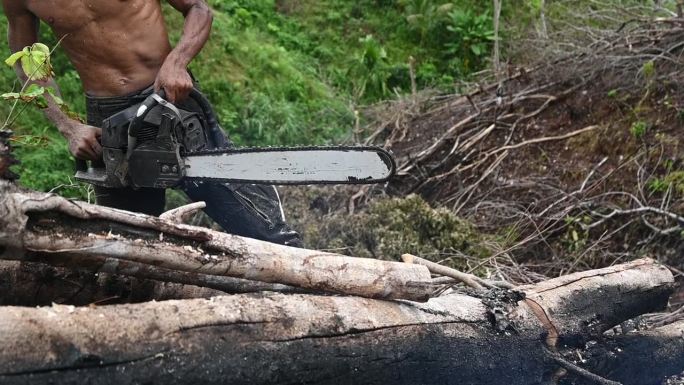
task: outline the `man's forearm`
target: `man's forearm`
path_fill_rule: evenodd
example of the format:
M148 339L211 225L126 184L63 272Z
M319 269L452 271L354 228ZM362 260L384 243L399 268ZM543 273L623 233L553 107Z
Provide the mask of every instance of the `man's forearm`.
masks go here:
M66 115L48 92L44 93L47 103L47 107L42 110L43 114L49 121L55 125L61 134L67 137L72 133L74 120L70 118ZM28 82L34 83L47 88L52 88L56 95L61 95L59 87L53 78L41 81L29 81L28 78L19 67L17 72L22 83Z
M190 62L200 51L208 39L210 34L212 19L213 17L210 8L203 2L198 1L189 8L184 14L185 20L183 32L179 42L166 58L166 61L175 66L186 68Z
M45 97L47 101L47 107L43 111L43 115L51 122L56 126L60 133L66 137L72 133L73 129L73 124L75 121L64 113L61 108L54 100L51 95L46 93Z
M56 126L59 131L66 139L70 152L76 157L80 159L85 159L96 160L100 158L102 150L98 140L101 134L100 129L83 124L79 121L71 118L63 112L60 106L49 92L45 92L44 96L47 102L47 107L42 110L45 117ZM53 78L37 81L29 81L27 76L23 72L20 67L16 69L19 78L25 85L27 81L46 87L52 88L54 94L60 95L59 87Z

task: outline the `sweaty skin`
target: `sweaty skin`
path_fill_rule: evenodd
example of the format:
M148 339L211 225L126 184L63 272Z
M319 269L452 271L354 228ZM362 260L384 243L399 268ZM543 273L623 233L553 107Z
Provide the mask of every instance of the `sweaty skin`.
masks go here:
M187 66L201 49L208 38L211 26L212 14L204 0L167 0L169 4L184 15L185 21L182 37L176 47L171 48L159 0L2 0L9 25L8 36L10 48L14 53L38 41L39 20L43 21L50 26L56 36L63 39L61 45L79 74L85 91L92 96L120 96L135 92L153 84L156 90L164 89L169 100L174 103L187 97L193 86L192 80L187 71ZM67 140L71 153L78 158L95 160L100 158L102 150L98 140L102 130L81 123L67 117L49 97L49 105L44 113L57 127ZM25 81L26 77L17 64L16 70L21 79ZM55 82L51 79L43 83L57 88Z

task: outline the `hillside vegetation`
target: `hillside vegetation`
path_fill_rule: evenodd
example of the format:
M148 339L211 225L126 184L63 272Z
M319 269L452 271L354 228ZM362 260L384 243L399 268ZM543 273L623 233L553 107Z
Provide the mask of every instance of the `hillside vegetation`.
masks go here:
M413 78L417 88L434 87L453 89L457 81L486 66L493 40L492 10L479 1L463 0L454 2L417 0L386 1L374 0L355 1L245 0L210 0L215 16L211 40L191 65L191 69L214 104L223 126L238 145L297 145L331 143L352 140L354 130L362 126L357 111L369 104L411 92ZM71 181L73 162L59 133L35 110L27 108L13 126L22 164L19 168L24 185L41 190L50 190L60 185L61 194L86 197L87 191ZM84 115L83 95L78 76L61 50L56 48L53 61L57 79L65 100L74 111ZM179 39L183 21L182 16L166 4L164 9L172 40ZM4 66L0 71L0 89L9 91L18 87L11 69ZM52 47L58 42L46 25L41 25L41 40ZM5 40L0 42L0 51L10 55ZM0 34L6 35L7 23L1 23ZM10 103L3 103L2 112L6 117Z

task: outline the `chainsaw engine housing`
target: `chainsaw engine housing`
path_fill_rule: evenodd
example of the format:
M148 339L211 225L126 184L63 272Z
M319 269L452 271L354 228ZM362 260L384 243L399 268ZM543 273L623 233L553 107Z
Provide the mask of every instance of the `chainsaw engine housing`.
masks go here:
M77 179L105 187L116 188L131 186L135 188L168 188L177 186L185 174L185 167L182 156L184 153L206 149L208 141L205 128L207 124L202 114L178 108L164 101L160 105L158 99L147 98L143 103L128 108L104 120L102 130L102 139L104 169L90 169L86 172L77 172Z

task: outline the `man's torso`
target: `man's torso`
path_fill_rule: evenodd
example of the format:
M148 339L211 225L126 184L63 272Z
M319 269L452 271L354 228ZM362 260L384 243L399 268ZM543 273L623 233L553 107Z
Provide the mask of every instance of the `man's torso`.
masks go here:
M58 38L65 36L61 44L81 77L86 92L95 96L111 96L127 94L141 89L152 84L160 67L171 49L161 10L160 0L24 0L28 10L51 27Z

